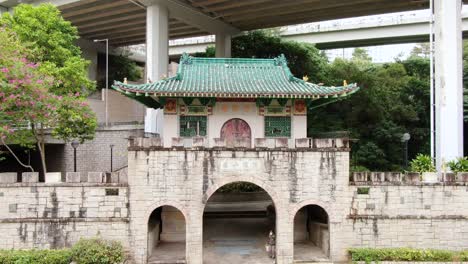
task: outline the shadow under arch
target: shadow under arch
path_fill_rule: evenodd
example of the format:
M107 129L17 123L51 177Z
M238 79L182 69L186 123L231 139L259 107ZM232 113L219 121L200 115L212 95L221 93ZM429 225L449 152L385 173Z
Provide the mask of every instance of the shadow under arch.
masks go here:
M294 262L304 262L308 261L315 262L322 262L329 261L330 255L330 220L329 215L323 207L319 205L311 203L301 203L301 205L295 212L293 222L294 248L293 247Z
M153 209L147 218L147 259L148 263L155 261L171 263L186 262L186 241L187 217L182 210L170 203L166 204L163 203Z
M269 264L276 255L275 237L277 217L274 198L275 194L271 194L263 187L251 181L233 181L225 180L214 185L207 191L205 206L203 214L203 263L206 264L243 262L246 263L262 263L262 261ZM273 236L269 236L272 231Z

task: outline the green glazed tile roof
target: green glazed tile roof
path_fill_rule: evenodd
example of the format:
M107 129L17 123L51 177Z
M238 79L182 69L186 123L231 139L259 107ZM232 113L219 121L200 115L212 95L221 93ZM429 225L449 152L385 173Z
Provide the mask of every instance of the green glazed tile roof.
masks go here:
M330 87L317 85L294 77L289 70L285 57L282 55L274 59L215 58L196 58L184 54L181 59L176 76L152 83L142 84L126 84L116 81L112 87L125 94L180 97L231 97L254 98L260 97L283 98L323 98L343 96L353 93L359 89L355 83L344 86Z

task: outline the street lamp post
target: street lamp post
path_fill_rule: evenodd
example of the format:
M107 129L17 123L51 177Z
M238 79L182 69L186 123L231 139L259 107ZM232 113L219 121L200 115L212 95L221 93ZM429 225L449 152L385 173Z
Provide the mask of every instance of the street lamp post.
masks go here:
M95 39L94 42L105 42L106 44L106 79L105 83L106 87L105 96L105 125L107 128L108 124L108 64L108 51L109 43L108 39Z
M74 141L71 142L71 146L73 147L74 151L74 172L78 171L77 170L77 165L76 154L76 150L79 144L79 142L74 140Z
M408 141L409 141L411 137L409 133L405 133L402 135L401 142L404 143L404 164L405 168L408 168Z
M110 144L110 171L113 172L113 150L114 144Z

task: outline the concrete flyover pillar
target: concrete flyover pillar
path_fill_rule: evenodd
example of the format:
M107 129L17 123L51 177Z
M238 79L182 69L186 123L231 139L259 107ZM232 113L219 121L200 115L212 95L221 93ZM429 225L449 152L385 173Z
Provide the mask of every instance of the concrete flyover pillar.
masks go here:
M461 0L434 0L434 15L435 29L434 33L435 47L435 80L436 134L436 164L439 172L443 162L447 162L463 155L463 86L462 77L463 73L462 58L462 50L461 11L462 5Z
M230 58L231 56L231 35L227 34L219 33L215 35L215 56L218 58Z
M157 81L167 76L167 71L169 59L168 52L169 30L169 13L168 8L164 5L164 1L158 0L146 0L142 2L147 6L146 13L147 11L146 26L146 69L147 79L153 82Z

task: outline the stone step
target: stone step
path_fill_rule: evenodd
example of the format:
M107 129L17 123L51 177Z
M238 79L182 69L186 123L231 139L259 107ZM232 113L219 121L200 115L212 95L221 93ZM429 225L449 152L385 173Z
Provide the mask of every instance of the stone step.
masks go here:
M184 260L162 260L150 259L148 262L148 264L186 264L186 261Z
M316 261L300 260L296 260L292 263L297 264L334 264L333 262L327 261Z

